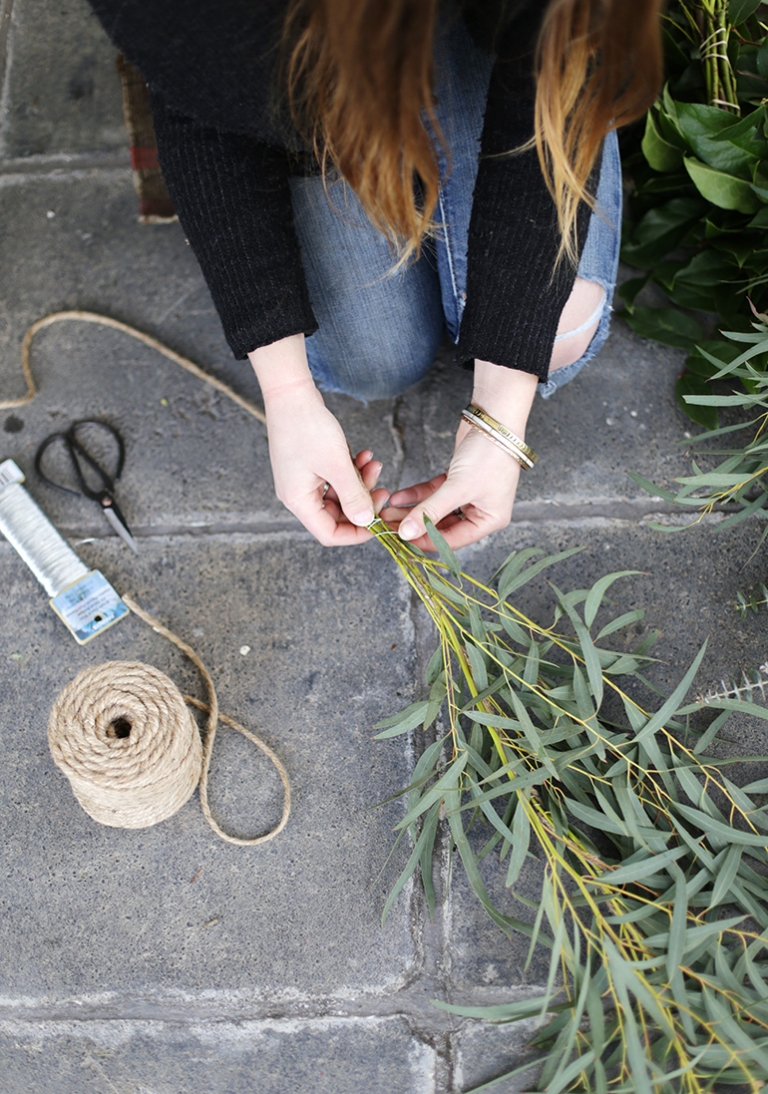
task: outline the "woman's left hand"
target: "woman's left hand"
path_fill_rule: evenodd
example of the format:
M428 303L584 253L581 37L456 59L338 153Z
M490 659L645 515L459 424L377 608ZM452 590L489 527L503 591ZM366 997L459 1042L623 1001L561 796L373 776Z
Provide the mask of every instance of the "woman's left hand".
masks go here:
M428 551L434 548L425 531L424 520L425 516L437 527L452 550L467 545L509 524L521 469L520 464L509 454L463 420L458 427L454 452L448 472L394 493L381 513L383 519L397 528L401 537ZM537 383L536 377L528 373L478 361L475 365L474 403L523 438Z
M425 531L424 520L425 516L436 526L452 549L462 547L504 527L509 523L521 468L511 456L463 422L457 435L455 452L447 473L395 493L381 513L382 518L397 529L401 537L410 541L423 550L432 551L434 547Z

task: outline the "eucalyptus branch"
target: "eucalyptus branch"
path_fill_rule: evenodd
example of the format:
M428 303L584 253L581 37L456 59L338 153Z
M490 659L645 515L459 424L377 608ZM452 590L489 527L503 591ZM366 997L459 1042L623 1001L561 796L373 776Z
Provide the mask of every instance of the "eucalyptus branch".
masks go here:
M380 736L392 737L432 723L445 701L450 759L444 762L433 744L420 759L400 829L411 831L415 847L386 907L419 866L423 872L437 834L440 805L470 882L486 910L503 931L520 930L551 948L549 983L540 999L493 1008L447 1008L497 1021L536 1016L544 1023L535 1042L548 1051L538 1089L594 1091L703 1092L724 1076L757 1092L768 1079L762 1020L753 1010L768 994L764 954L752 952L762 934L741 950L727 943L747 915L768 933L768 819L751 798L767 783L736 788L703 752L733 708L743 709L746 685L702 697L691 707L683 706L703 651L658 711L647 711L613 679L637 676L647 654L609 650L601 642L643 613L623 613L592 635L612 584L625 574L606 575L589 590L556 594L555 621L545 627L512 605L510 596L571 552L542 559L534 549L513 553L497 573L497 591L466 574L433 526L428 529L440 557L433 559L400 540L382 521L371 526L429 612L441 640L427 672L430 696L382 723ZM507 886L513 891L525 863L531 856L544 864L540 912L532 926L510 917L488 895L464 821L467 811L492 825ZM706 706L720 708L714 723L693 746L680 739L681 717ZM624 723L602 713L607 699L623 708ZM722 905L732 906L737 915L720 919ZM768 712L752 703L755 713L768 719Z

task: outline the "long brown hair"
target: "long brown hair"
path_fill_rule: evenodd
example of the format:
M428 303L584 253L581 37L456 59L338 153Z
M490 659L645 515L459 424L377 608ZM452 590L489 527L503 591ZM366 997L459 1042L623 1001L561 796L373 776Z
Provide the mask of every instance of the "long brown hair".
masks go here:
M392 241L402 258L420 250L422 240L429 233L438 199L439 173L433 140L442 141L433 103L433 36L439 0L290 0L283 39L287 54L286 75L291 111L300 133L312 142L325 170L329 162L355 191L372 223Z
M300 133L313 144L325 171L330 164L354 189L372 223L393 242L402 260L420 252L422 241L433 229L440 180L435 145L444 143L435 114L433 92L433 44L439 0L290 0L283 35L285 77L292 116ZM586 187L606 130L639 118L655 99L662 74L659 16L662 0L549 0L536 53L535 143L545 180L555 202L562 239L560 253L576 259L575 215L581 199L592 203Z
M536 57L536 93L534 138L543 175L556 205L561 236L560 255L566 254L576 265L575 223L579 200L594 204L586 186L606 132L634 121L645 113L657 96L663 73L659 14L664 0L550 0L540 33Z

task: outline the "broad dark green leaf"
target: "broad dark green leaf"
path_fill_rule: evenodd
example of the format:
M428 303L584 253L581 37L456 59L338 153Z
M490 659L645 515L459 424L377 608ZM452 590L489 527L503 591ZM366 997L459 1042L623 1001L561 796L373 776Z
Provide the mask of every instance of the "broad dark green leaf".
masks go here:
M690 351L695 344L702 339L703 331L700 325L695 319L676 309L636 306L632 311L624 316L626 322L640 336L677 348L685 349Z
M661 206L651 208L632 229L631 238L622 241L622 258L628 263L644 269L655 265L684 239L692 225L696 223L706 211L706 204L698 199L676 197Z
M756 152L751 153L727 140L729 130L733 128L733 116L720 108L696 103L677 103L678 123L681 131L698 160L716 171L741 178L748 182L752 181L752 168L762 151L762 145L755 141ZM736 133L743 138L743 125ZM729 204L726 208L738 208ZM713 137L721 138L714 141Z
M657 126L653 111L649 111L646 117L645 131L641 147L646 160L653 169L660 172L667 172L672 171L681 166L683 157L680 149L664 139Z
M716 287L729 278L738 277L738 272L728 255L709 250L694 255L687 264L680 268L675 278L675 287L682 283L692 287L709 288Z
M732 25L737 26L743 23L752 15L757 11L761 4L761 0L729 0L728 9L728 20Z
M647 277L630 278L617 287L617 294L622 301L629 312L633 310L634 301L640 291L644 288L648 281Z
M741 212L753 214L760 208L760 202L752 184L742 179L712 168L694 157L685 157L684 166L699 193L708 201L721 208L737 210Z

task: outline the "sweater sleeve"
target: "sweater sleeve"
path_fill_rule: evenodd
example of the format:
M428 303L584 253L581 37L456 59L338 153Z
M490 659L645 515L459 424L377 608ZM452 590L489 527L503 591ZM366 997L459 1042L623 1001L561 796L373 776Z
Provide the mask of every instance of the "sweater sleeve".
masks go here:
M180 114L167 105L161 93L153 89L151 103L161 167L179 219L198 260L235 357L243 360L250 351L295 333L312 334L317 328L305 281L291 207L288 158L284 151L246 136L223 133Z
M546 379L560 315L574 284L576 271L566 257L555 265L560 239L554 202L547 189L535 149L515 152L533 136L535 90L529 55L527 64L497 61L492 74L483 128L480 164L474 193L468 243L467 300L461 324L457 355L460 360L479 359L525 371ZM589 221L589 208L582 202L577 219L579 247L584 244Z

